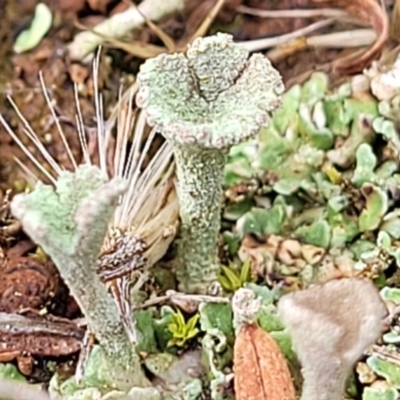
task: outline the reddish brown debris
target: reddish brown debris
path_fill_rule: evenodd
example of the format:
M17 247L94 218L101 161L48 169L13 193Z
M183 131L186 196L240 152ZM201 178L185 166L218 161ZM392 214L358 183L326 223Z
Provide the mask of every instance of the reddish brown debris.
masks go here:
M287 363L279 347L272 337L265 331L255 324L243 326L235 340L234 353L234 368L235 376L234 380L236 400L296 400L295 390Z
M32 309L39 310L50 303L59 290L59 276L57 271L52 263L43 263L38 260L31 257L19 257L7 261L4 266L0 269L0 311L5 312L17 312L23 309Z
M84 330L78 327L72 322L61 318L27 317L15 314L0 313L0 362L8 362L17 359L19 370L26 375L31 375L33 364L32 356L45 357L56 357L69 355L75 353L80 350L82 341L84 334Z
M28 376L32 374L33 367L34 363L34 359L30 356L26 355L17 355L16 358L19 371L24 375Z
M92 10L100 12L104 14L106 13L108 5L113 2L111 1L113 0L87 0L87 2Z
M1 344L0 355L0 362L7 362L13 360L18 356L24 354L43 357L48 356L54 357L72 354L80 350L80 341L75 338L60 334L56 335L43 334L11 335L0 333L0 340Z
M66 13L75 13L80 11L84 8L86 4L86 0L45 0L44 2L54 11L56 11Z

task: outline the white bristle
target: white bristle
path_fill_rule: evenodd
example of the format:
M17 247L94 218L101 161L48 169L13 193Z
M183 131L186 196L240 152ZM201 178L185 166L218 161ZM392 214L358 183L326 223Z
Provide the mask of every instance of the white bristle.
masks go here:
M100 163L100 168L103 173L107 174L106 158L106 138L103 120L103 114L104 116L103 107L103 99L101 93L99 93L98 84L99 69L100 57L100 51L93 62L94 80L93 78L94 86L94 95L96 115L97 124L98 146L99 159Z
M156 133L153 129L146 139L145 135L146 121L140 112L133 113L133 103L138 87L136 83L132 85L127 93L123 94L121 89L119 93L119 101L107 122L103 121L103 102L98 85L98 76L100 59L98 54L93 63L94 85L94 99L97 123L97 146L100 170L110 178L119 176L128 182L128 189L121 198L109 227L109 232L104 242L103 248L104 262L99 258L103 276L110 277L106 281L110 284L111 290L118 305L129 336L132 341L136 340L135 326L130 309L129 298L129 274L134 270L143 266L150 267L164 255L174 236L178 221L178 204L172 181L174 166L172 160L172 151L168 143L163 144L144 169L144 163ZM0 114L0 122L12 138L34 165L51 183L55 184L57 177L64 169L49 153L27 120L22 114L13 100L9 98L11 104L24 127L23 131L51 167L53 172L47 171L26 145L25 146ZM74 85L74 94L76 105L76 126L84 164L92 164L90 143L87 139L79 99L78 87ZM79 163L75 159L56 113L54 103L50 97L42 74L40 74L41 87L58 132L73 168L77 168ZM21 160L16 159L29 182L38 180L37 174L26 167ZM112 129L116 125L118 129L114 145L110 148ZM117 262L109 265L105 262L110 255L115 257ZM112 160L108 157L110 149L113 154ZM128 141L132 140L129 152ZM140 245L136 249L133 243ZM127 275L120 275L126 271Z
M49 109L51 113L61 139L66 150L69 158L75 170L77 169L77 164L67 140L63 131L61 125L57 116L53 105L48 93L43 76L42 72L40 70L39 74L39 78L42 89L43 94L45 97Z
M15 142L39 170L42 173L54 184L55 183L55 179L41 164L37 159L23 143L13 131L12 129L5 120L0 113L0 122L4 127L7 132L12 138ZM47 162L52 166L52 161L54 161L47 151L43 145L43 151L40 147L35 140L30 134L28 129L24 129L24 132L32 141L38 148L42 155L45 157ZM18 109L11 99L9 100L24 124L29 124L20 113ZM47 154L51 158L49 159L46 158Z
M75 103L77 108L77 112L75 116L76 123L77 125L77 129L79 137L79 141L81 146L82 152L83 157L86 164L91 165L90 155L89 154L87 140L86 138L84 124L79 99L78 87L76 83L74 83L74 93Z
M168 168L168 164L172 165L172 151L168 143L163 144L143 170L143 165L157 132L152 130L147 138L144 137L146 125L144 117L139 111L134 119L133 102L139 86L135 83L128 89L128 97L122 94L122 87L119 93L119 100L116 108L118 112L113 114L116 118L117 132L114 148L113 166L111 164L112 175L107 167L107 156L114 121L103 122L103 104L101 95L98 88L98 78L99 58L96 57L93 64L94 84L94 96L97 124L97 141L100 169L110 177L119 177L128 181L128 188L116 210L111 226L124 230L134 225L138 226L147 220L146 213L139 212L148 200L150 192L163 189L166 185L167 180L171 178L172 168ZM19 138L0 114L0 122L15 142L43 175L54 185L58 175L65 169L51 155L11 97L7 97L24 127L24 133L29 139L52 169L53 173L49 172ZM93 164L90 156L79 98L78 88L74 84L74 94L76 106L76 113L75 118L78 136L84 164ZM43 75L40 74L41 87L58 132L73 168L76 169L78 165L56 114L54 102L49 96ZM158 195L153 195L149 205L155 206L163 197ZM37 174L24 166L24 173L37 180ZM129 152L127 151L129 138L132 140ZM149 211L149 218L152 214L150 207L146 207ZM22 168L22 163L19 159L18 163Z
M37 175L28 168L19 158L15 157L14 159L18 165L23 171L25 175L25 178L31 186L34 186L38 179Z

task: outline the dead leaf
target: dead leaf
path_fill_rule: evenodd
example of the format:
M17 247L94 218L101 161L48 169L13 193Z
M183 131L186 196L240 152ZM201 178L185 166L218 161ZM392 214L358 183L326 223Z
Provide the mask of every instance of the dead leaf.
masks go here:
M24 375L26 376L30 376L31 375L33 370L34 360L31 356L22 355L18 355L16 358L19 371Z
M366 24L373 27L377 34L377 39L372 47L362 53L341 58L335 62L334 67L343 73L350 74L360 72L372 62L380 53L389 35L389 20L385 9L374 0L311 0L316 5L325 8L339 8L344 10L357 18Z
M44 263L31 257L19 257L8 261L0 270L0 311L15 312L26 308L39 310L50 303L56 294L58 294L60 287L59 276L53 264L48 262Z
M295 390L287 363L279 347L272 337L265 331L255 324L250 325L244 325L241 329L235 341L234 350L234 371L235 375L234 382L235 386L236 400L296 400Z
M55 357L63 356L72 354L80 350L81 346L81 341L84 335L84 330L69 320L58 318L32 317L28 317L16 314L0 313L0 341L2 344L0 351L0 362L7 362L12 360L19 356L24 355L46 357L46 356Z
M68 71L72 81L77 84L83 84L89 75L89 71L87 67L81 64L76 63L73 63L68 67Z
M35 249L36 245L29 239L25 240L22 240L18 241L15 245L6 251L7 260L8 259L12 259L21 257L28 252L34 249Z

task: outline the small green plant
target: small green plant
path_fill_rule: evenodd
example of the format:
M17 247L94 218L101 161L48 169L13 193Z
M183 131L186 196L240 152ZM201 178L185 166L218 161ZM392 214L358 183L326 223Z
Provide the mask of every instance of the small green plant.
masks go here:
M193 316L186 322L184 317L181 311L177 309L176 313L171 315L172 321L168 325L168 330L172 333L173 337L168 343L168 347L175 346L183 347L188 340L193 338L200 332L196 325L199 319L200 315L197 313Z
M243 287L245 283L253 282L253 278L251 272L251 259L247 259L240 269L234 262L230 262L228 266L221 265L222 271L218 279L224 290L228 292L236 292L239 288Z
M38 246L35 251L36 252L29 253L29 256L38 260L39 261L44 263L45 262L49 261L49 257L48 256L40 246Z

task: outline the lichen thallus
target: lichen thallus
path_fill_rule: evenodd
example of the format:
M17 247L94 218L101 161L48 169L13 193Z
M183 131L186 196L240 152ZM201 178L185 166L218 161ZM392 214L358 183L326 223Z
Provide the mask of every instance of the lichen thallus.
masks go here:
M109 178L120 177L128 182L128 189L121 197L117 208L110 223L98 261L98 273L102 280L107 283L118 305L124 325L131 341L136 342L135 326L130 301L130 292L133 270L150 268L164 255L176 232L179 214L177 197L172 182L174 170L171 147L165 142L158 150L146 166L145 161L156 133L154 128L146 138L145 133L146 123L140 111L134 116L132 105L138 86L134 83L129 90L129 95L123 95L121 90L118 103L108 121L103 121L103 101L98 86L99 57L95 57L93 64L94 98L97 123L97 138L98 166ZM37 172L42 173L53 185L63 169L47 150L13 100L9 97L9 101L23 125L25 134L50 166L50 172L44 167L13 130L0 113L0 122L15 142L32 162L37 170L28 169L20 160L16 159L30 183L39 180ZM53 119L72 166L76 170L79 163L75 158L61 126L60 120L56 113L53 101L50 97L42 74L40 74L40 81L44 95ZM93 164L89 150L77 88L75 84L76 120L77 132L81 146L82 163ZM117 125L115 142L111 140L113 129ZM112 162L108 162L110 151L114 154Z

